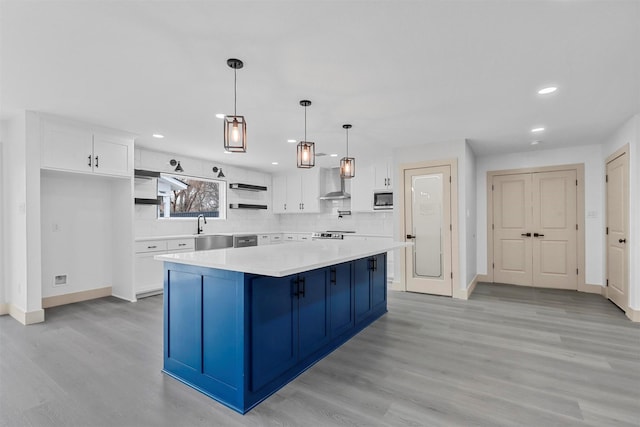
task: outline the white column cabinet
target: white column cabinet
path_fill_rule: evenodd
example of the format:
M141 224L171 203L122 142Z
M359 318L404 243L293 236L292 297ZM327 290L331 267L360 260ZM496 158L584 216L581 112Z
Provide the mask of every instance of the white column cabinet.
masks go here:
M290 174L274 176L273 181L273 199L274 213L320 213L320 172L318 167L311 170L296 171Z
M43 119L42 123L41 156L41 168L105 175L131 177L133 172L133 139L105 133L94 132L91 128L73 125L51 119Z
M360 167L357 172L355 177L351 179L351 210L354 212L373 212L373 198L375 174L375 168L372 164L367 166Z

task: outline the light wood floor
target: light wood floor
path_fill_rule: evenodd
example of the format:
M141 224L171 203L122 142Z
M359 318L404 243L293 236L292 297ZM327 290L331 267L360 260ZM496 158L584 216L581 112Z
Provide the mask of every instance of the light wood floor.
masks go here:
M46 310L46 323L25 327L7 316L0 317L0 426L197 426L272 425L303 426L350 425L505 426L640 425L640 327L630 322L614 305L599 296L568 291L532 289L505 285L479 284L469 301L424 295L391 292L388 314L243 417L162 373L162 296L150 297L131 304L110 297Z

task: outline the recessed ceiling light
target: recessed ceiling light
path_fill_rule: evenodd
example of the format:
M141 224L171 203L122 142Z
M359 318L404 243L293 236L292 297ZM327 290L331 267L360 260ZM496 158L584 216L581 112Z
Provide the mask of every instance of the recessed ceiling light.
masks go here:
M539 127L531 129L531 132L536 133L544 131L546 129L543 127Z
M215 118L223 119L225 118L225 114L219 113L215 115L217 117Z
M537 140L532 141L530 144L533 145L537 145L541 143L543 141Z
M152 136L155 138L161 139L164 138L164 135L160 134L153 134Z
M287 142L290 143L295 143L298 141L294 139L288 139Z
M330 154L330 157L336 157L339 155L337 154L334 153Z
M558 87L552 86L548 87L546 87L539 90L538 93L543 95L552 93L556 91Z
M280 163L276 162L273 162L270 164L274 165L278 165Z

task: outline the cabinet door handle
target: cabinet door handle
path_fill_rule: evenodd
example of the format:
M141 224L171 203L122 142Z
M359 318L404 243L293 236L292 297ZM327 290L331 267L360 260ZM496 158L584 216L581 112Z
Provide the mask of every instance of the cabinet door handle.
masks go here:
M295 279L294 279L292 283L294 287L292 288L294 289L293 293L293 297L299 297L299 279L297 278Z
M626 243L626 238L621 238L623 239L619 239L619 243Z
M154 249L158 247L154 245L155 246L147 246L148 249Z
M88 166L91 167L92 165L92 157L90 154L88 157Z
M304 299L305 295L306 285L305 281L305 277L302 277L300 280L300 281L302 284L302 289L303 290L299 291L299 295L301 295Z
M335 268L331 268L330 271L330 282L332 285L336 285L337 283L336 270Z
M98 168L99 166L99 158L96 154L95 159L95 167Z
M182 243L178 244L178 246L186 246L186 244L185 243Z
M544 234L534 233L533 236L536 237L544 237Z
M527 233L522 233L521 236L526 237L531 237L531 233L529 232Z
M416 236L415 235L407 234L406 237L408 239L415 239Z
M288 209L287 208L287 204L285 202L284 204L284 210Z

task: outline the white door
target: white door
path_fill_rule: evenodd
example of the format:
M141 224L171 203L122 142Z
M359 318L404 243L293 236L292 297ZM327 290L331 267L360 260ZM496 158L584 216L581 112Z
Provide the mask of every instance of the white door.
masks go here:
M132 166L130 163L129 142L98 135L94 135L93 140L93 160L94 172L108 175L127 176L131 174L132 170Z
M492 181L493 203L494 282L540 287L567 289L577 289L577 203L576 170L571 170L527 173L494 176Z
M405 199L405 232L407 240L413 242L413 246L406 248L406 291L452 296L451 237L451 202L450 165L424 168L408 169L404 171Z
M607 177L606 190L606 205L607 223L606 227L607 287L607 297L626 312L628 297L628 282L627 271L628 254L627 250L628 204L628 155L625 153L607 163L606 170Z
M577 183L575 170L536 173L532 174L532 196L533 222L532 226L533 286L542 287L577 290L578 275L577 264Z
M532 253L532 239L531 174L521 174L494 176L492 186L493 195L494 273L494 282L505 283L523 285L531 285L533 264Z

